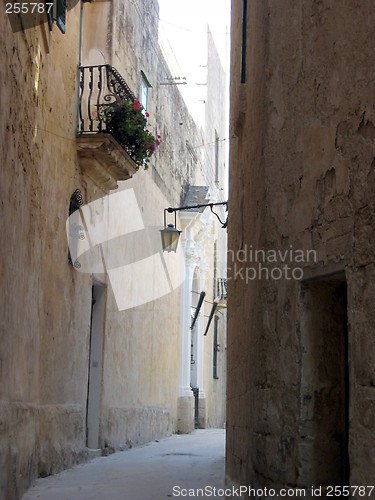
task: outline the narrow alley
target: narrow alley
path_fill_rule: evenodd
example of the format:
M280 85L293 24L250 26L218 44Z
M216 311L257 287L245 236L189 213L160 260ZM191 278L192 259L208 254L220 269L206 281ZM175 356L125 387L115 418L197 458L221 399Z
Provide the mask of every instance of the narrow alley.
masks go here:
M2 210L0 248L0 500L159 500L173 498L246 499L349 497L354 500L375 500L375 0L44 0L7 0L0 14L0 206Z
M33 487L23 496L23 500L95 500L162 500L168 498L187 496L188 490L207 487L210 498L216 498L214 491L224 486L225 429L201 429L187 435L176 435L146 445L110 455L106 457L98 457L89 462L46 478L36 480Z

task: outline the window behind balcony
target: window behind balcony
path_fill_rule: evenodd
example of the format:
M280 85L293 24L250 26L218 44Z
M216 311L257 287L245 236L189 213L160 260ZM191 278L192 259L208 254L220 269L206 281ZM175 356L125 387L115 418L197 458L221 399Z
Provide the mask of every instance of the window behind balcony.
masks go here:
M141 74L141 78L139 94L139 101L143 107L146 112L148 109L148 98L149 88L151 88L151 86L144 73L142 71Z
M54 20L62 33L65 33L66 29L66 22L67 0L45 0L46 7L46 11L48 22L49 29L52 30ZM53 4L51 7L51 3Z
M56 23L62 33L65 33L66 29L66 6L67 8L66 0L56 0Z

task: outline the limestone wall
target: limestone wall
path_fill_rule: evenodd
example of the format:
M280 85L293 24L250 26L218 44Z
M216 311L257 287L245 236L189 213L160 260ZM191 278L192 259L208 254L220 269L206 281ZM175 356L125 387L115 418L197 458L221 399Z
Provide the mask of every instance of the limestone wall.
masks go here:
M246 69L242 63L242 2L232 1L231 131L236 136L231 142L231 157L229 246L239 267L260 267L249 250L304 251L305 260L296 265L304 268L303 279L267 279L265 270L260 279L251 279L249 274L232 273L229 289L228 378L228 429L227 476L241 484L280 487L287 485L336 484L370 485L375 471L372 425L368 419L373 407L374 347L372 339L373 309L369 302L373 296L373 208L372 185L374 162L374 74L371 60L374 47L372 34L373 16L372 3L292 2L248 1L246 56ZM319 281L322 290L310 313L324 318L324 339L335 331L337 352L341 352L338 368L344 392L340 406L345 429L336 421L331 429L325 414L333 411L333 399L328 403L323 393L336 385L327 365L335 363L328 344L324 344L328 361L317 347L305 344L308 329L303 289L314 290L311 279ZM324 312L325 294L331 295L335 307L343 300L348 301L342 312ZM324 389L318 383L307 398L306 373L309 379L324 381ZM348 284L344 299L339 293L335 283ZM329 432L326 454L320 455L319 448ZM279 257L277 263L269 261L263 265L269 270L282 264ZM315 337L321 329L316 318L312 324ZM328 478L319 470L320 463L326 471L334 469ZM305 257L308 249L316 252L310 260ZM336 446L342 446L333 459L331 454ZM241 72L245 68L246 76L241 84ZM344 312L348 319L339 319Z
M67 12L67 35L63 35L56 27L50 33L46 25L13 33L9 20L2 10L0 17L0 34L2 48L0 143L2 163L1 174L2 223L1 254L2 287L0 368L1 372L0 416L0 498L18 498L36 475L54 472L84 456L85 388L81 381L87 378L87 344L90 311L86 297L82 294L88 279L78 280L67 260L68 252L65 227L71 193L76 187L80 176L77 168L75 143L77 91L76 82L79 42L79 5Z

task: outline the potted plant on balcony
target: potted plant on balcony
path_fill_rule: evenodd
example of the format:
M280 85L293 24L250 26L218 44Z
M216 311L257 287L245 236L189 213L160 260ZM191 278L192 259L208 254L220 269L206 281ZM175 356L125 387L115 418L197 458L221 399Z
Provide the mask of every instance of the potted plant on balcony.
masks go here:
M143 110L143 108L137 99L130 101L126 99L122 100L118 98L115 103L108 105L100 105L98 116L100 121L105 123L105 130L111 133L112 135L126 151L137 165L147 168L151 157L160 143L160 135L154 136L150 131L148 121L149 114Z

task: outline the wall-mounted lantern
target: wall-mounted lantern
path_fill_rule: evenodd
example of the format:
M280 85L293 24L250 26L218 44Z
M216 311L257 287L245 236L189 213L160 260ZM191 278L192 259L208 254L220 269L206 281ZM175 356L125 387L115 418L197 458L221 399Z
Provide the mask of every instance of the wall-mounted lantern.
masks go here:
M170 251L176 252L178 243L179 237L181 233L176 227L176 212L185 210L198 209L204 207L210 207L211 211L218 219L222 226L223 229L227 227L228 218L225 222L221 220L218 214L214 212L213 207L216 206L224 205L228 208L228 203L226 200L225 202L211 203L188 206L173 208L171 207L164 209L164 229L161 230L162 244L163 251L172 252ZM175 213L175 219L174 224L166 224L166 213Z
M166 224L166 211L172 213L173 210L169 209L164 209L164 229L161 230L162 245L163 251L172 252L176 252L179 239L181 232L176 227L176 210L175 213L175 219L174 224Z

